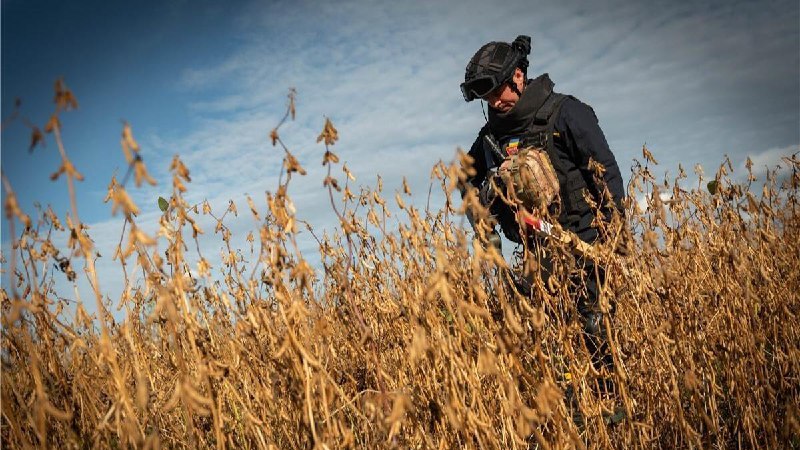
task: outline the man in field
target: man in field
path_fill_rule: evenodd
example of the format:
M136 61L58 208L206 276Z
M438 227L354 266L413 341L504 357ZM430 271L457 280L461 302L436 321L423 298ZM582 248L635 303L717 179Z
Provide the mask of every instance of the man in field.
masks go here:
M532 227L540 225L539 219L549 216L555 219L563 229L576 235L585 243L591 244L601 238L595 219L610 220L613 214L622 213L624 194L622 179L616 160L609 147L592 108L571 96L553 92L554 84L546 73L534 79L527 79L528 57L531 47L530 36L518 36L512 43L492 42L483 45L469 61L461 90L467 102L477 99L485 101L489 107L487 123L481 129L469 152L474 161L475 175L467 181L479 190L481 201L496 218L505 236L512 241L529 245L546 245L547 239L538 239ZM595 267L590 259L578 257L584 268L585 289L576 290L577 308L582 318L587 345L596 369L613 370L613 360L607 349L602 313L598 304L598 284L603 282L603 269ZM598 162L605 170L599 170L590 161ZM498 186L504 191L507 195L498 195ZM587 199L600 206L593 209ZM508 201L509 195L519 201Z

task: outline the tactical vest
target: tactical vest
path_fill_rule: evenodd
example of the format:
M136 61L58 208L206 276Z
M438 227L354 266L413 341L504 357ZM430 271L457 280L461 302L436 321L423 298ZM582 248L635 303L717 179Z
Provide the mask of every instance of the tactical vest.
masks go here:
M575 163L569 148L555 129L555 125L563 101L572 96L552 92L536 113L532 122L522 136L507 136L498 142L506 156L509 149L515 147L520 149L530 146L544 149L549 157L558 178L560 189L560 203L552 213L558 217L558 221L562 226L575 232L585 239L594 237L585 233L590 226L593 217L591 209L584 199L584 193L588 186L586 176ZM484 143L484 152L488 168L497 167L502 163ZM509 224L501 224L508 238L514 240L512 236L508 236ZM563 145L557 146L556 140L562 139Z

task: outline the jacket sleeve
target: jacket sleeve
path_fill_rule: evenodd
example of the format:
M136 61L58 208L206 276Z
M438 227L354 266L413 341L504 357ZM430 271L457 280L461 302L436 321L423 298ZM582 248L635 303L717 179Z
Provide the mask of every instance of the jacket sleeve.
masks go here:
M604 182L612 196L619 211L623 213L624 188L621 174L616 160L608 145L593 109L589 106L573 98L566 100L562 106L560 117L560 129L566 131L566 139L568 146L574 153L575 162L584 174L584 178L597 195L601 188L595 184L588 166L590 158L604 166Z
M479 188L485 179L487 172L486 160L483 147L483 138L486 134L489 126L484 126L480 131L477 137L473 143L468 153L473 160L473 167L476 173L475 175L468 179L468 182L476 188ZM462 189L462 196L464 195L465 189Z
M479 189L485 181L488 173L487 162L487 158L484 148L484 138L489 132L489 128L487 124L481 129L468 154L473 158L473 167L477 173L466 181L477 189ZM502 230L506 238L517 243L522 243L522 239L519 233L519 229L514 211L502 202L498 200L492 203L490 207L490 213L494 215ZM475 228L475 222L471 211L467 209L466 214L471 225ZM467 185L462 185L461 190L462 198L466 191Z

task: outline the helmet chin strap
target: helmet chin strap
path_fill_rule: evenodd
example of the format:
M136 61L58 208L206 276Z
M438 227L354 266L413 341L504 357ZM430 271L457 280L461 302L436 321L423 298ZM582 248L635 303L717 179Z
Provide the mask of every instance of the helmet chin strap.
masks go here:
M511 90L515 93L520 97L522 96L522 93L518 88L515 82L512 79L507 82Z

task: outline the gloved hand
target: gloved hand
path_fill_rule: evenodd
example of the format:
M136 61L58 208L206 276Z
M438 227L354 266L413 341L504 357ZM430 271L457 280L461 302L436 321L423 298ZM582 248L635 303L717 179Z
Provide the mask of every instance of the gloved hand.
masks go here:
M488 208L494 200L495 196L494 190L489 182L487 180L481 187L478 193L478 197L480 202L483 206Z
M490 174L487 179L480 188L478 195L479 200L484 207L490 208L492 204L497 197L497 193L494 186L500 183L500 178L493 174Z

